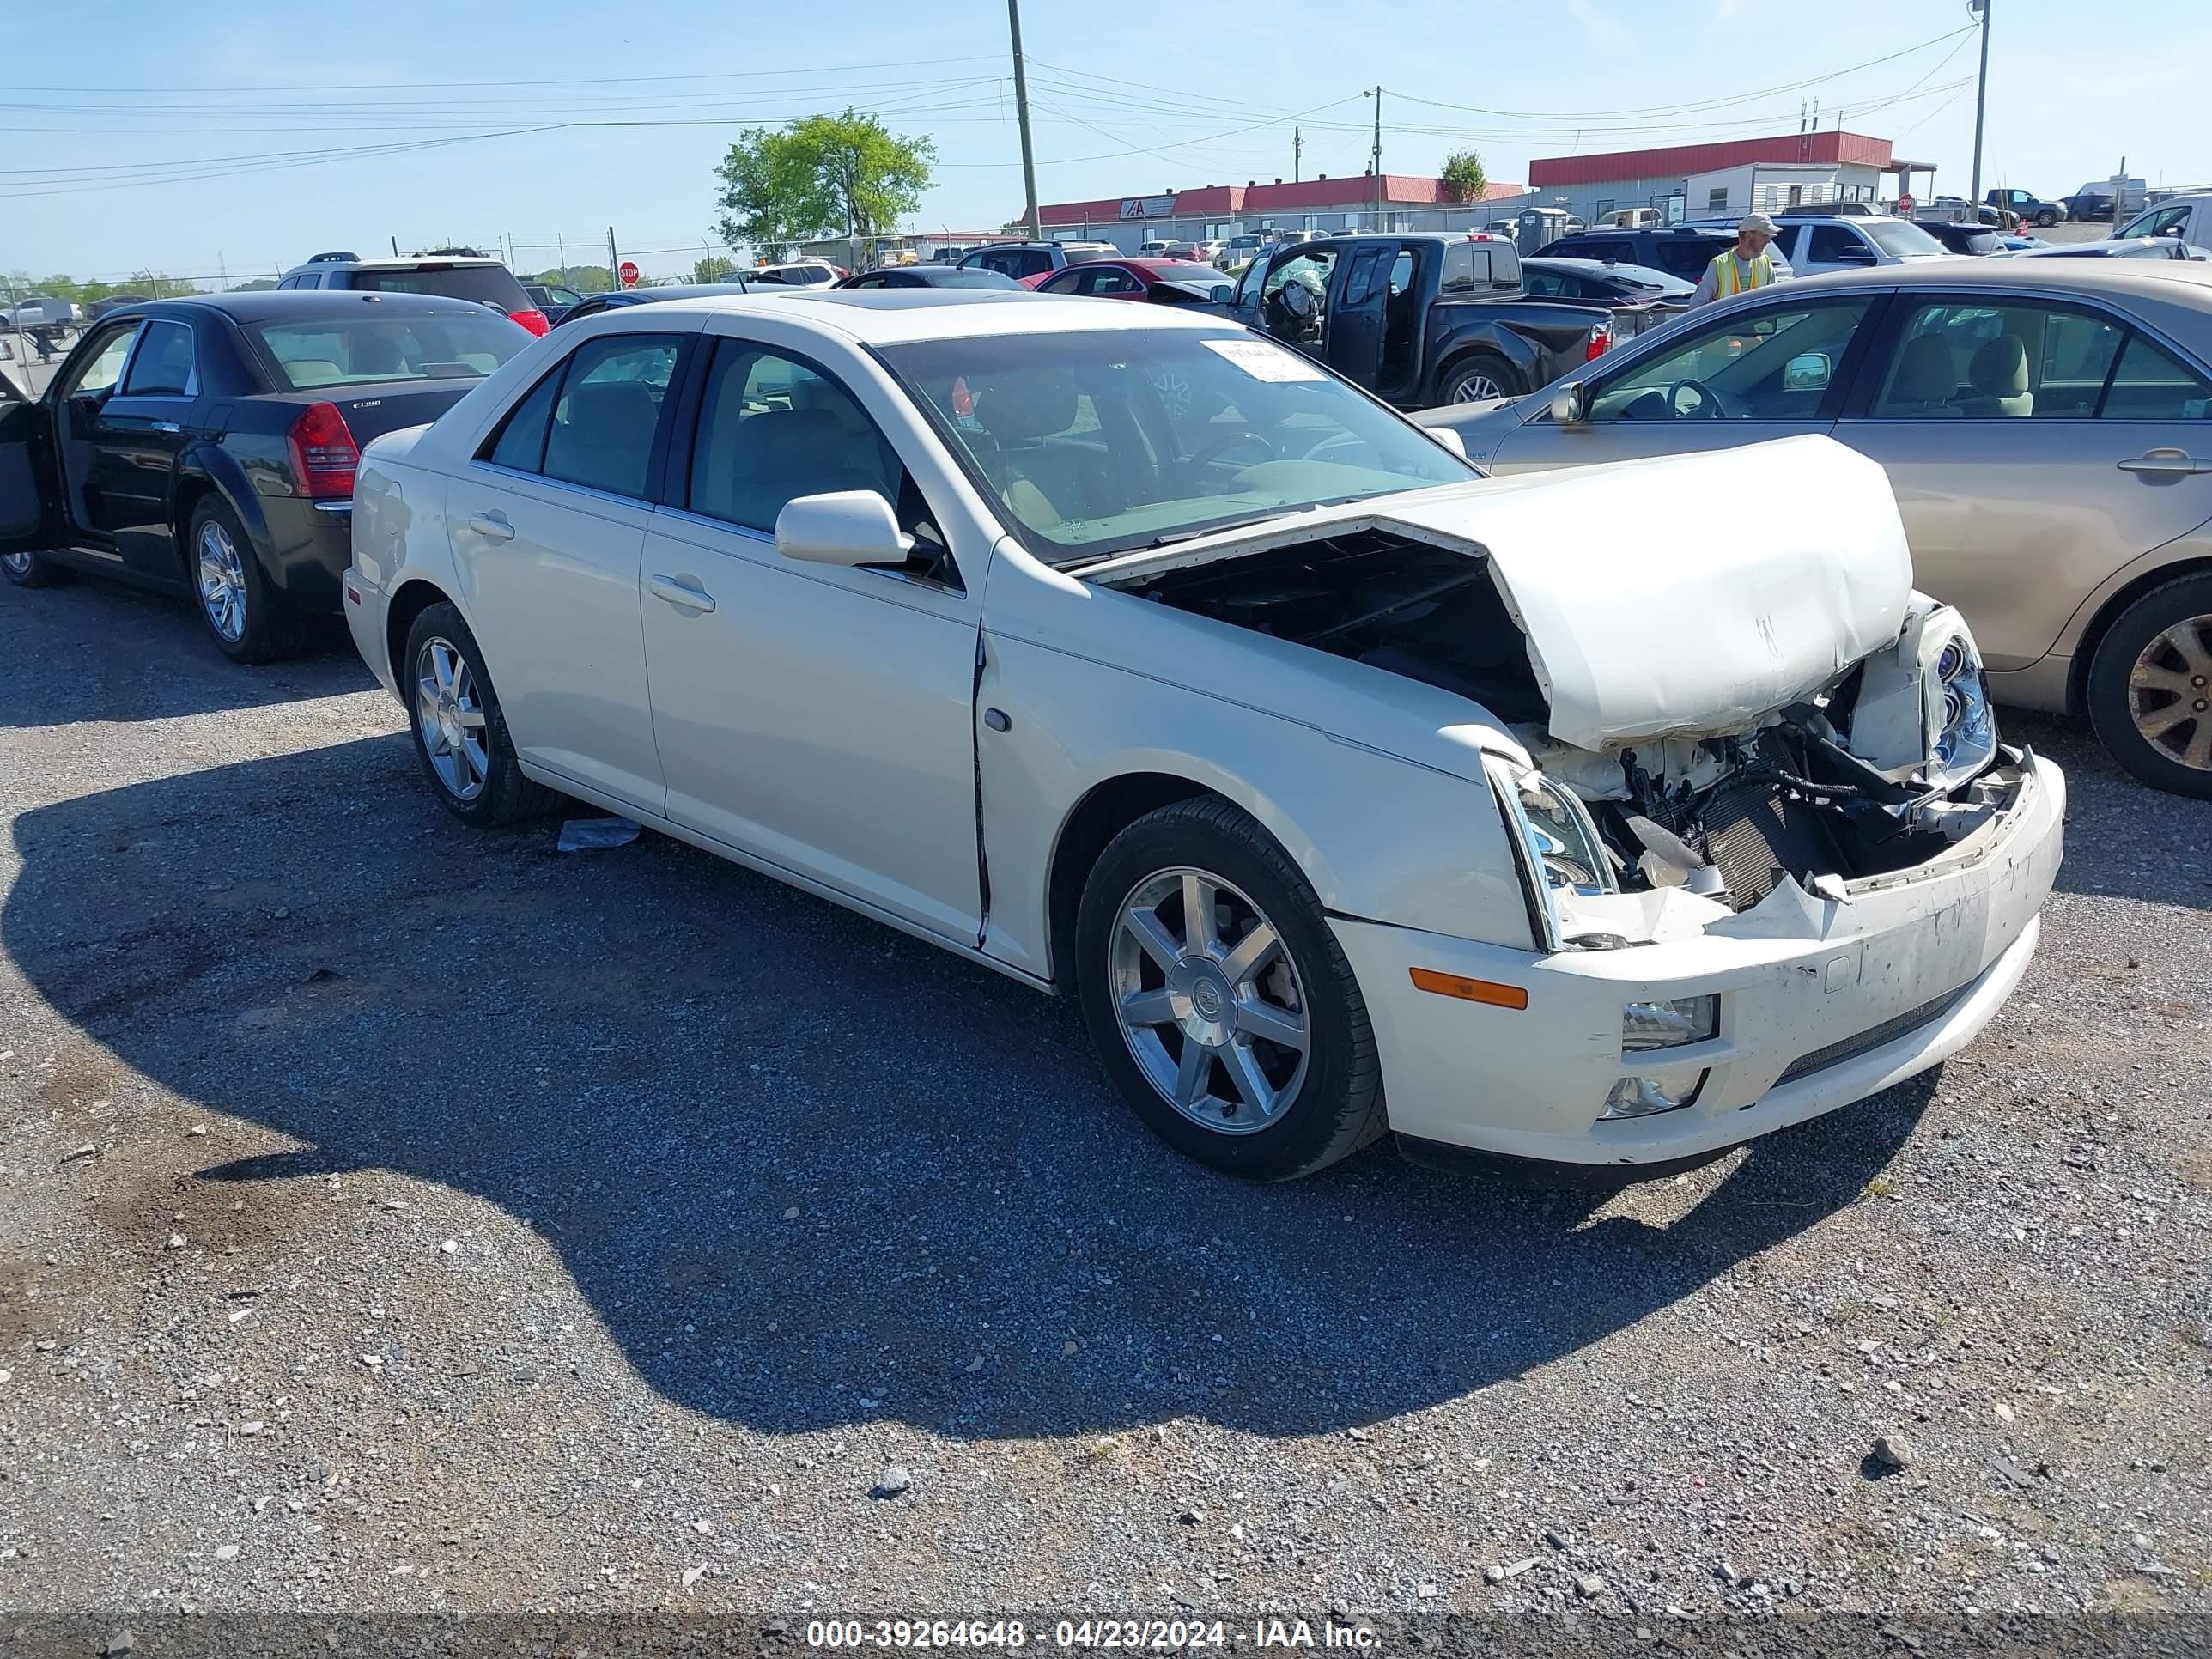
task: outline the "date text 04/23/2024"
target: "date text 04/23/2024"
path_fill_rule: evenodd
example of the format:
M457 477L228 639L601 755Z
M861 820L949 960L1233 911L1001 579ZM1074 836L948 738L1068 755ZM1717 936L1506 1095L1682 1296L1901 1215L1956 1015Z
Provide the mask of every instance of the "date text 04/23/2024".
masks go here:
M805 1626L805 1644L817 1650L903 1649L939 1650L958 1648L1020 1650L1032 1643L1057 1649L1139 1652L1175 1652L1228 1648L1376 1650L1380 1644L1378 1634L1369 1626L1323 1620L1317 1624L1301 1619L1262 1618L1245 1626L1218 1620L1083 1619L1030 1624L1017 1620L815 1620Z

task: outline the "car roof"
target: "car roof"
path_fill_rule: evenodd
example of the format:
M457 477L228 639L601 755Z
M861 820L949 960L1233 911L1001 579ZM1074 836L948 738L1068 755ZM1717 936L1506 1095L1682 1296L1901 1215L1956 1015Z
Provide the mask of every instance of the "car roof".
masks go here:
M1042 295L1030 290L968 289L811 289L775 297L758 294L676 301L678 306L732 315L771 314L786 322L799 320L872 346L1026 333L1176 328L1209 331L1238 328L1217 318L1188 316L1174 308L1141 306L1119 300Z
M501 259L485 255L463 255L423 254L412 256L349 259L319 259L296 266L293 270L318 270L338 268L368 270L384 269L412 270L432 264L441 266L502 266Z
M670 284L642 289L609 290L599 295L586 296L587 301L604 300L617 303L639 303L739 294L757 291L746 284L738 283L702 284Z
M461 313L500 314L490 307L471 301L441 296L346 289L301 289L223 293L143 301L118 309L157 316L171 307L186 311L215 311L241 323L337 319L354 314L356 308L366 308L380 316L422 316Z
M1917 290L1930 287L2000 289L2031 285L2040 289L2128 293L2144 298L2179 301L2173 285L2183 283L2203 290L2197 303L2212 306L2212 262L2136 260L1992 258L1960 257L1913 262L1905 265L1863 267L1794 277L1784 287L1790 295L1829 289L1909 287ZM1781 289L1771 287L1749 291L1770 298Z

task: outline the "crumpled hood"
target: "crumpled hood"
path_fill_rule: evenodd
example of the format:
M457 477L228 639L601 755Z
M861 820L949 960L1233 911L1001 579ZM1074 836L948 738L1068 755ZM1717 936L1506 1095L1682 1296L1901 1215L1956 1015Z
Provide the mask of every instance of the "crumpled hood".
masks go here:
M1551 711L1547 728L1553 738L1587 750L1665 735L1692 737L1744 730L1763 715L1817 691L1853 663L1894 641L1905 619L1912 582L1909 550L1893 495L1881 466L1825 436L1800 436L1719 452L1528 474L1351 504L1091 567L1083 576L1116 581L1370 526L1487 557L1492 577L1522 632Z

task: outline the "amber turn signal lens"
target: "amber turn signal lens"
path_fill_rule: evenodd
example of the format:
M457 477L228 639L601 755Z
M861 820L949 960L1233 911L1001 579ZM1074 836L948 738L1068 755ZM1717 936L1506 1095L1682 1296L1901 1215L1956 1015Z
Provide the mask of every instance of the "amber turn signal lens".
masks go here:
M1410 969L1411 981L1419 990L1511 1010L1526 1010L1529 999L1523 988L1418 968Z

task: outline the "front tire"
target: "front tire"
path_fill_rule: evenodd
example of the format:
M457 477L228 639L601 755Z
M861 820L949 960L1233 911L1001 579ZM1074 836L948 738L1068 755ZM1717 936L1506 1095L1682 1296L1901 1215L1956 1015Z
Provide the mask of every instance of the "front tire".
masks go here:
M195 508L187 526L186 564L198 613L220 651L234 662L243 665L267 664L298 652L304 640L301 620L270 581L237 516L218 498L210 497Z
M426 607L413 622L403 652L401 683L417 757L441 802L465 823L488 828L542 815L554 809L562 797L522 774L505 718L477 644L456 606L442 601Z
M1275 842L1250 817L1218 798L1201 797L1165 805L1130 824L1108 845L1088 879L1079 911L1074 972L1077 994L1103 1065L1139 1118L1176 1150L1221 1172L1256 1182L1307 1175L1351 1153L1383 1133L1385 1115L1377 1048L1360 989L1310 885Z
M2155 788L2199 799L2212 799L2212 574L2196 574L2165 582L2134 601L2117 617L2100 639L2088 668L2086 700L2093 726L2106 748L2129 774Z
M32 550L0 554L0 574L13 585L27 588L37 588L52 585L62 580L67 573L62 568L41 553Z
M1439 380L1442 404L1469 403L1522 395L1526 389L1517 371L1502 356L1488 352L1476 352L1449 362Z
M2035 223L2040 228L2051 228L2057 223L2057 214L2047 209L2040 211L2036 215Z

